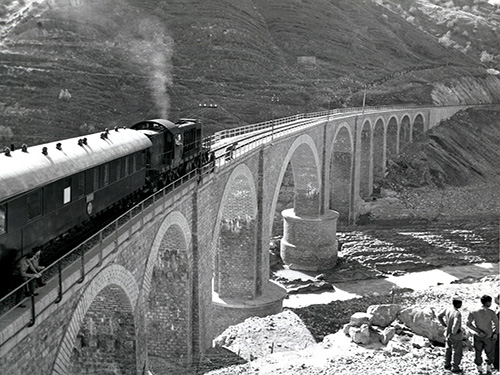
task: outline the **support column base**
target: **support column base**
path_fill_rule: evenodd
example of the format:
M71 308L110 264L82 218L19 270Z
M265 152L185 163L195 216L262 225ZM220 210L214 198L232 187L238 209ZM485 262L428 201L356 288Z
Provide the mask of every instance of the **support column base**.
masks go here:
M269 281L265 287L261 295L251 300L231 298L227 298L221 299L217 293L213 292L212 299L214 323L211 337L213 339L223 332L228 327L242 322L247 318L255 316L263 317L269 315L276 314L282 311L283 301L287 294L285 289L281 286L273 281Z
M284 223L284 233L281 243L280 253L284 263L292 269L314 271L333 268L337 262L338 250L336 235L336 230L339 213L330 209L323 215L316 217L302 217L296 216L293 208L282 211Z

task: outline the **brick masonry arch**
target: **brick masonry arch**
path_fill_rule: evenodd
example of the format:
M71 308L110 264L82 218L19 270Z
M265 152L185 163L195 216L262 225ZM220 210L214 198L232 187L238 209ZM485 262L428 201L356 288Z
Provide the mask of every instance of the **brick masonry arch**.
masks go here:
M399 147L398 152L401 152L404 147L410 142L411 138L411 126L412 122L411 119L411 115L407 113L406 113L401 116L399 123Z
M136 281L132 274L122 266L116 265L112 265L105 268L94 277L84 290L76 307L73 311L72 316L62 340L58 350L52 373L54 375L67 375L75 342L87 312L98 295L106 288L110 286L117 286L122 293L119 294L122 309L127 310L134 315L134 325L137 318L134 314L139 295L139 289ZM138 373L141 366L137 366Z
M424 114L422 113L416 113L413 118L411 124L411 128L412 140L413 140L421 134L425 132L427 128Z
M385 152L386 156L386 161L396 156L399 149L399 122L396 116L391 116L387 122L385 136L386 142L385 140L386 148Z
M288 163L302 159L301 161L307 164L305 166L309 171L309 178L312 174L315 177L311 188L320 190L321 184L321 163L317 147L314 141L309 135L303 134L295 139L283 160L282 164L276 183L273 196L272 197L272 201L268 225L268 233L271 234L272 232L273 221L278 200L280 190ZM297 175L296 170L293 172L294 176L295 194L297 194L297 189L306 189L310 181ZM317 197L318 203L318 212L319 210L319 193Z
M174 225L178 226L183 234L186 242L186 246L188 250L188 258L192 260L192 234L190 226L184 215L178 211L174 211L168 215L162 222L153 242L146 265L146 269L142 284L141 291L144 296L148 296L151 288L151 281L154 268L157 260L160 247L166 233L171 226Z
M234 169L226 182L218 210L214 233L211 246L214 263L214 290L220 297L235 298L254 298L257 293L257 263L257 250L255 233L257 212L257 195L255 181L251 171L247 165L239 164ZM243 262L248 266L243 268L239 265Z
M161 358L179 365L184 365L192 361L193 351L193 269L192 234L188 221L182 213L176 211L166 216L155 235L148 258L143 284L142 296L141 300L145 301L147 323L146 327L148 351L149 355Z
M386 125L383 118L379 118L374 122L373 131L373 170L373 178L382 178L385 170L386 158L385 150L386 142Z
M359 192L360 196L364 199L369 197L372 193L373 165L373 133L372 122L367 118L363 123L360 129L360 148L361 152L360 157L360 169Z
M325 177L326 184L325 189L325 195L330 198L326 203L325 209L333 209L340 213L340 219L344 222L348 222L350 217L351 193L351 188L353 173L353 159L354 144L352 130L348 123L341 123L336 130L332 141L328 146L326 163L327 161L327 165Z

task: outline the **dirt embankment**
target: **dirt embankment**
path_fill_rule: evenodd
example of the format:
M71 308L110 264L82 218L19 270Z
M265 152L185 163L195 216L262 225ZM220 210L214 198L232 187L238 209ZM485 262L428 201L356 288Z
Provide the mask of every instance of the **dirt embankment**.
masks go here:
M381 186L396 189L400 187L410 187L433 186L437 187L452 186L464 186L469 184L489 182L493 181L500 176L500 170L498 163L500 156L500 108L488 107L490 108L472 108L458 113L431 130L423 134L402 150L400 156L389 164L387 177L380 182Z

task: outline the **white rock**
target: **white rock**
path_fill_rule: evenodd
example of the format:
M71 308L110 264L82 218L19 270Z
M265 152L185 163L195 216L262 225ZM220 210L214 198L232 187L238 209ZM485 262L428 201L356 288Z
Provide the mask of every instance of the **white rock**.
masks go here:
M357 312L352 315L350 319L350 323L352 326L359 327L363 325L364 324L370 325L371 324L371 320L373 316L374 315L362 312Z
M444 327L439 322L433 309L429 307L422 308L418 307L410 307L402 310L398 316L401 321L416 334L426 337L431 340L444 343Z
M369 343L370 341L370 333L368 324L364 324L360 327L351 327L349 330L349 336L351 337L352 341L356 343L365 345Z

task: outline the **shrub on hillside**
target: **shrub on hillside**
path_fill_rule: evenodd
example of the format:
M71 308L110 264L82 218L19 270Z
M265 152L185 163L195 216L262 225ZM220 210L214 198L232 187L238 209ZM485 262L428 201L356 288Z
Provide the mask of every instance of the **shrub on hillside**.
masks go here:
M454 42L450 39L451 33L449 30L447 33L440 38L438 40L440 44L446 47L450 47L453 43Z
M13 137L13 132L11 128L7 126L1 126L0 124L0 137L3 139L8 139L12 137Z
M483 63L491 62L494 58L494 56L485 51L482 51L481 54L480 61Z

